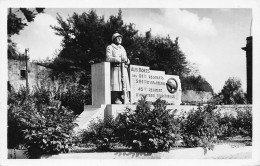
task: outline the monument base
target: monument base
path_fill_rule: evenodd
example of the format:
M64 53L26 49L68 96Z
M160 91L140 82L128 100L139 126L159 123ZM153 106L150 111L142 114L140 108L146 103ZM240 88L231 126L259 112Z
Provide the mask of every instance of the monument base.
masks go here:
M95 121L99 119L105 119L111 117L115 118L119 115L118 114L123 112L127 110L127 108L134 110L136 109L136 105L132 104L102 104L100 105L85 105L84 110L74 122L78 124L78 127L74 130L79 131L77 130L87 129L91 121ZM179 113L183 111L187 111L198 108L197 107L197 106L176 105L175 105L167 105L167 109L175 110L179 110L175 113Z
M115 118L119 113L123 112L128 108L132 109L132 110L136 108L136 105L128 104L130 105L120 104L103 104L99 105L86 105L84 106L84 110L78 117L75 122L76 124L77 122L78 126L75 130L77 131L78 130L87 129L87 128L92 120L93 121L100 119L105 119L109 117L111 117Z

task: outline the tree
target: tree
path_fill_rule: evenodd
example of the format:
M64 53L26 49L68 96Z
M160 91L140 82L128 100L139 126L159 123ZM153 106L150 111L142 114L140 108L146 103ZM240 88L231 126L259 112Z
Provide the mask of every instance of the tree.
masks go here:
M123 44L127 52L127 54L132 64L150 66L151 69L158 70L162 70L169 74L184 75L190 73L189 64L184 53L180 49L178 42L178 38L173 42L169 36L165 37L153 37L151 34L151 30L145 35L147 36L138 35L133 23L125 24L122 19L122 12L120 9L117 15L112 15L106 22L103 17L105 16L99 17L94 10L90 10L88 13L84 12L83 14L79 15L75 13L65 21L60 15L57 16L57 20L60 25L51 27L55 30L56 34L63 37L62 44L63 48L58 56L55 60L60 63L65 64L60 69L68 69L72 66L78 67L90 71L91 62L97 62L105 60L105 54L106 46L111 43L111 37L113 33L118 32L123 35ZM58 69L58 63L54 62L53 65L57 65Z
M148 66L153 70L159 70L164 71L167 73L165 74L170 74L182 76L188 75L190 72L191 67L190 63L186 60L186 56L185 55L180 49L178 42L178 38L177 37L173 43L172 39L168 36L164 37L157 36L155 37L151 36L151 30L147 32L145 37L141 36L136 36L134 45L128 49L132 65L133 64L147 66Z
M59 14L57 17L58 22L60 25L60 27L56 26L51 27L56 31L56 34L63 37L62 44L63 48L57 58L67 59L73 61L70 65L74 65L81 68L86 69L90 69L90 62L94 61L96 62L105 60L105 50L107 45L111 43L111 37L113 33L118 32L124 35L124 46L126 47L133 42L131 38L138 32L132 28L132 24L124 25L121 18L120 9L118 16L110 16L110 18L106 23L103 16L99 17L93 9L88 13L84 12L81 16L75 13L69 18L65 21Z
M188 90L200 91L211 92L213 95L213 90L211 85L201 76L200 75L198 76L190 75L192 76L189 76L181 78L182 85L182 89L183 91Z
M94 10L91 10L87 13L85 12L80 15L75 13L70 17L66 20L65 20L58 14L57 19L59 26L52 26L56 34L63 37L62 44L62 49L51 65L55 70L57 74L63 72L68 74L72 74L76 72L82 72L82 78L88 82L90 79L90 70L92 62L100 62L105 60L105 52L106 48L111 42L111 37L113 33L118 32L124 35L124 47L128 47L134 43L134 39L133 36L137 34L137 30L134 29L133 24L124 24L121 14L121 10L120 9L118 15L115 16L111 15L108 21L103 20L105 16L99 17Z
M67 19L65 20L59 15L57 15L57 19L59 26L52 26L56 34L63 37L62 44L61 42L62 48L60 52L50 66L55 69L53 74L65 73L70 74L81 73L81 81L84 85L90 82L90 74L91 64L105 60L105 53L106 47L112 42L111 37L116 31L123 35L123 45L126 49L127 55L133 65L149 66L153 70L159 70L164 71L168 74L178 75L183 78L191 74L195 66L188 61L187 62L186 56L181 50L177 38L173 41L169 35L164 37L152 35L152 28L144 34L146 35L139 34L133 23L125 24L122 18L122 11L119 9L118 15L111 15L107 21L105 21L104 16L98 16L94 10L80 14L75 13Z
M225 83L222 90L221 91L218 95L219 96L221 96L222 103L225 104L244 104L246 103L246 99L245 94L243 91L241 86L242 86L240 79L236 77L230 77Z

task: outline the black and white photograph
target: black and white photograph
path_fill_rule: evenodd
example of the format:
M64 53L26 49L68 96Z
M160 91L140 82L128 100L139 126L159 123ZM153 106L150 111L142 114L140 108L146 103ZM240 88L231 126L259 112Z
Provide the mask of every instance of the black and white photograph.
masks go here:
M181 1L120 1L116 0L91 2L92 1L40 1L1 1L1 40L1 95L0 104L1 108L0 165L29 165L33 164L52 165L61 164L72 165L123 165L143 164L152 165L189 165L193 164L204 165L260 165L259 122L260 118L259 89L259 42L260 4L258 0L221 1L217 2L200 0L196 3L189 0Z

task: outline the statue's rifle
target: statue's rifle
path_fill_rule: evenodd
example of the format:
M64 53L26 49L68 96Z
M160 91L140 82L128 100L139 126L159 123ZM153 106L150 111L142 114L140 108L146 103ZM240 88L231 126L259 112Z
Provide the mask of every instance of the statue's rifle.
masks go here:
M122 93L124 97L123 98L123 104L126 104L127 98L127 92L125 78L124 67L125 69L125 64L123 61L121 64L121 74L122 88Z

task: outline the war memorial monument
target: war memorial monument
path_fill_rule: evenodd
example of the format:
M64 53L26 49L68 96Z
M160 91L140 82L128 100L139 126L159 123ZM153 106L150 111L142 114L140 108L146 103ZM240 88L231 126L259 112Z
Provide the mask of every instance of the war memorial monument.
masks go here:
M145 95L148 101L152 102L159 98L168 102L168 107L173 107L181 104L181 97L182 91L179 76L175 75L166 75L164 71L160 71L152 70L147 66L130 65L129 59L126 57L126 53L124 49L121 45L122 37L120 34L116 33L112 37L113 42L106 50L107 57L106 58L106 62L92 64L91 69L92 91L92 105L85 105L84 110L79 116L76 121L79 126L78 129L83 129L87 127L90 121L96 118L116 117L120 112L124 111L127 107L131 109L135 109L137 103L141 96ZM129 98L124 101L119 101L118 97L122 100ZM124 95L121 91L127 91ZM118 95L114 93L118 91Z

